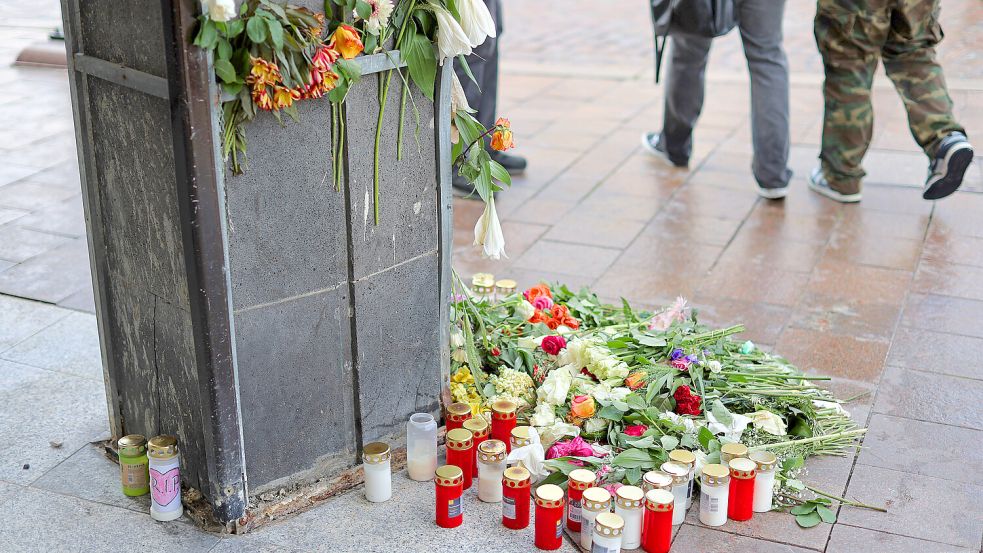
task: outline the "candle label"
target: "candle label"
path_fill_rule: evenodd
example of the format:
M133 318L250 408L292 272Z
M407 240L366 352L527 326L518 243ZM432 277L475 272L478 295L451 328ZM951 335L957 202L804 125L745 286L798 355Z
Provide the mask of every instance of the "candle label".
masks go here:
M504 496L502 504L503 518L516 519L516 502L514 497Z
M701 505L704 505L706 510L711 513L715 513L720 511L720 498L711 497L705 492L701 492Z
M557 538L561 538L562 534L562 521L558 519L556 522L556 528L555 537Z
M454 518L462 515L463 509L462 501L460 497L453 499L448 502L448 518Z
M581 501L576 499L571 499L569 502L568 517L571 522L582 522L582 516Z
M610 548L606 546L600 544L595 540L592 545L591 553L620 553L620 548Z

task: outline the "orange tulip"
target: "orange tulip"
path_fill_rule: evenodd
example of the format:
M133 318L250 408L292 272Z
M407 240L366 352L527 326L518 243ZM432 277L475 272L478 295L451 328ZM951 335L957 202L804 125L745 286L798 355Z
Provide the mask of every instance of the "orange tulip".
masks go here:
M335 31L328 46L339 53L345 59L352 59L364 50L364 46L356 29L348 25L341 24Z
M252 94L252 99L255 105L261 109L268 111L273 110L273 100L269 93L265 85L261 85L257 86L253 86L251 96Z
M255 57L251 57L251 64L250 75L246 78L250 84L264 85L267 84L275 84L280 82L282 78L279 72L277 65L264 59Z
M647 374L641 371L637 371L628 375L625 379L625 384L629 389L633 390L637 390L646 384L645 379L646 375Z
M579 395L573 397L571 404L571 413L577 417L584 419L592 417L595 412L595 404L592 397L585 395Z

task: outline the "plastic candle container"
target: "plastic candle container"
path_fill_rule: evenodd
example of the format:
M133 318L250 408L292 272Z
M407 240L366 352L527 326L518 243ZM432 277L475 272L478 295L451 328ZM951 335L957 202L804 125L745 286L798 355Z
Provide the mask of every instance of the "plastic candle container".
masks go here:
M509 467L504 472L502 482L503 493L502 506L503 525L508 528L518 530L528 527L530 519L530 473L524 467Z
M623 519L624 528L621 537L621 547L628 549L637 549L641 544L641 536L643 523L644 495L642 489L634 486L622 486L615 493L615 513ZM597 533L595 528L595 541Z
M492 421L491 438L502 441L506 444L507 452L511 452L511 435L512 429L516 427L516 404L509 400L497 400L492 405Z
M468 418L463 424L463 427L471 432L473 437L473 458L472 465L473 469L472 473L477 478L479 475L478 471L477 456L481 443L488 439L490 433L490 429L488 424L482 416ZM500 479L500 476L495 478L497 488L497 483Z
M502 501L503 488L502 482L506 465L506 448L504 443L498 440L485 440L477 447L478 477L478 497L481 501L494 503Z
M623 546L623 530L625 526L625 521L617 514L608 512L604 512L597 515L594 525L593 542L591 553L620 553Z
M133 434L120 438L117 444L121 475L122 492L128 496L141 496L146 494L150 491L149 478L149 464L147 452L147 440L143 435Z
M535 493L536 512L535 517L535 534L534 543L537 548L543 550L555 550L560 548L563 542L562 537L562 522L564 514L564 497L563 490L558 486L550 484L545 484L538 487Z
M749 454L749 459L755 462L757 466L754 488L753 509L754 512L767 512L771 510L772 506L777 458L773 453L766 451L756 451Z
M471 417L471 409L469 405L464 403L453 403L447 407L446 414L446 429L448 432L454 429L462 428L464 422Z
M671 476L673 480L671 491L675 499L673 514L673 525L681 525L685 518L687 494L689 483L689 471L687 467L670 462L663 463L661 470Z
M148 470L150 479L151 497L150 513L152 518L159 521L170 521L181 517L183 513L181 494L180 460L176 438L172 436L162 435L150 439L148 443Z
M728 511L728 517L736 521L745 521L751 519L753 515L753 501L757 464L750 459L741 457L732 459L729 464L731 480L729 486Z
M706 526L721 526L726 523L728 510L729 480L729 470L721 464L708 464L703 466L700 484L701 492L699 520Z
M531 433L535 431L531 426L517 426L511 430L510 435L511 447L509 451L516 448L526 446L532 443Z
M643 475L642 486L643 492L647 493L653 489L662 489L666 491L671 491L673 479L671 475L662 471L653 470L647 472Z
M688 510L692 503L692 499L695 475L696 458L693 453L687 450L677 449L669 452L668 457L671 462L687 467L689 471L687 492L686 509Z
M603 488L597 487L593 487L583 491L582 506L582 520L580 536L580 546L590 552L592 548L593 532L594 523L598 514L610 511L611 503L611 496L609 492Z
M463 472L460 467L453 465L444 465L435 470L436 506L436 522L438 526L445 528L453 528L461 525L463 521L463 505L462 501L463 487Z
M390 448L387 444L380 442L373 442L363 446L363 469L365 484L365 496L368 501L376 503L384 502L390 499L392 495L391 462L391 453Z
M471 465L473 458L473 438L471 432L462 428L457 428L446 433L446 464L457 466L463 471L463 489L468 490L473 482L473 469Z
M738 443L729 443L727 444L721 444L720 453L721 464L727 467L730 461L735 458L748 457L748 448L744 444Z
M437 466L437 423L433 416L427 413L416 413L411 416L407 424L407 471L410 478L417 481L428 481L433 480Z
M515 293L517 286L516 281L511 279L500 279L495 282L495 290L496 296L499 301Z
M673 514L674 497L671 492L664 489L653 489L646 493L642 545L643 549L648 553L668 553L671 545L673 526L672 522Z
M572 532L580 532L581 528L582 514L582 502L583 492L594 484L596 480L596 476L592 471L585 469L575 469L568 474L566 527Z

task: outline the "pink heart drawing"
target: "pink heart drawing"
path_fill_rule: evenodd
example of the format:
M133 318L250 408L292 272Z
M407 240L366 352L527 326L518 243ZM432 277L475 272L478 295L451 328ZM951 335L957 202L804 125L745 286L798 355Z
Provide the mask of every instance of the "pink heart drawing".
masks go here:
M151 489L153 501L159 505L164 506L169 504L178 496L180 488L180 479L179 468L176 467L163 474L152 468L149 470L151 482Z

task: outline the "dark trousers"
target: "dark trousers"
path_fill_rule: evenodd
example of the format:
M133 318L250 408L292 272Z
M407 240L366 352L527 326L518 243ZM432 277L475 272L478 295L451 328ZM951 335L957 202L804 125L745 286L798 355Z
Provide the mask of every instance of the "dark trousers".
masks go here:
M489 37L466 58L469 67L477 82L472 81L460 64L455 60L455 70L461 83L470 106L477 111L476 118L485 128L491 128L497 117L498 64L498 39L502 32L502 12L499 0L484 0L495 23L497 37Z

